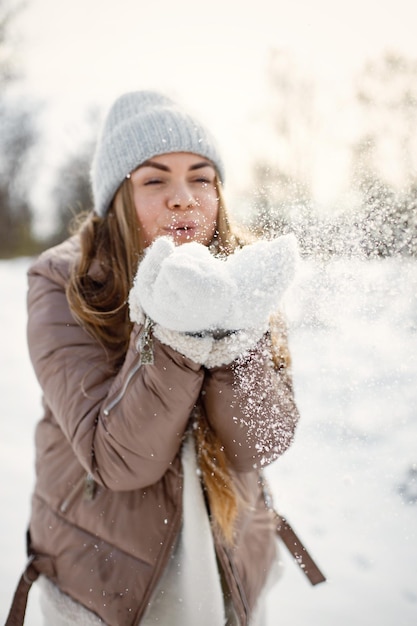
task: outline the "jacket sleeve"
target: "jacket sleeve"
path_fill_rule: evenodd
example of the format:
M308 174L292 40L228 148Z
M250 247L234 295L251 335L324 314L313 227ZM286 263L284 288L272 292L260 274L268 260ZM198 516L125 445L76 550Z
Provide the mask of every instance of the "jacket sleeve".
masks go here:
M28 343L30 356L47 405L84 468L91 473L97 482L112 490L129 490L147 486L159 480L167 470L177 453L192 409L200 393L204 375L202 367L154 338L154 365L139 366L138 338L142 328L138 325L134 326L128 351L123 365L116 376L107 363L105 349L72 318L65 292L65 277L45 263L36 263L29 272L28 311Z
M246 351L230 364L212 368L206 371L202 395L207 420L221 441L230 462L236 471L248 471L265 466L278 458L292 443L299 415L295 400L290 372L284 361L279 364L272 359L273 348L269 331L257 343L252 349ZM282 348L286 349L286 339L283 335L280 340Z

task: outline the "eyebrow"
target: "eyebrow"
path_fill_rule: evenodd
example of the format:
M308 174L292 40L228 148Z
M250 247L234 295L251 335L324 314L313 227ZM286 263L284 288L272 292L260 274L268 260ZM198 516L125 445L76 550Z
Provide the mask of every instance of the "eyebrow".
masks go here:
M169 172L172 170L168 166L151 160L147 160L139 167L146 167L146 166L155 168L164 171ZM190 166L189 171L192 171L206 167L212 167L214 170L214 166L208 161L204 161L198 162Z

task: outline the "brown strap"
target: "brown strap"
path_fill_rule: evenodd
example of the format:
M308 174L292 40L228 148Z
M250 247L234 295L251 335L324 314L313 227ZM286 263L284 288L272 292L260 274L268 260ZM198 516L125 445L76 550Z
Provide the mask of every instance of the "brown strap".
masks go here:
M287 520L275 512L275 514L277 525L276 529L278 534L312 585L316 585L326 580L326 578L312 558Z
M29 591L33 583L35 582L39 575L33 564L34 557L30 557L27 566L20 579L17 587L14 596L8 617L5 626L22 626L24 622Z

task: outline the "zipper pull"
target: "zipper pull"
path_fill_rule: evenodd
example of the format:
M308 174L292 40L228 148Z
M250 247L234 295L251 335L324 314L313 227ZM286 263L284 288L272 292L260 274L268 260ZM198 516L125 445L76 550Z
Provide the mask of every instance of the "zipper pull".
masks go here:
M97 485L93 477L90 473L88 473L85 478L84 485L84 499L88 501L92 501L94 499L96 491Z
M143 365L154 365L153 340L153 328L154 324L152 320L148 317L146 317L143 331L140 336L138 349L139 348L141 363Z
M261 488L265 505L268 510L273 510L274 506L272 494L268 483L263 473L264 472L260 472L259 477L259 481Z

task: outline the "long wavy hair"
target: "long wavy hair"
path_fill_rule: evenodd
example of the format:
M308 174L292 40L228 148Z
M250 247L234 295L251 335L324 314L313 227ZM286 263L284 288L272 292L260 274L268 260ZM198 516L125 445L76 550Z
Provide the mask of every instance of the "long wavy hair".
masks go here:
M101 217L92 212L83 217L73 230L80 240L80 254L73 268L67 288L68 302L75 317L106 350L111 367L117 372L124 360L128 347L132 324L129 318L128 297L138 265L144 251L143 239L133 200L133 194L130 180L126 179L119 188L105 217ZM229 470L228 463L223 447L202 413L198 411L196 428L194 429L199 463L212 521L222 533L227 542L233 542L233 531L239 504ZM238 234L237 229L232 227L226 210L220 182L216 180L219 205L216 231L210 246L214 254L227 255L250 241L250 236Z

